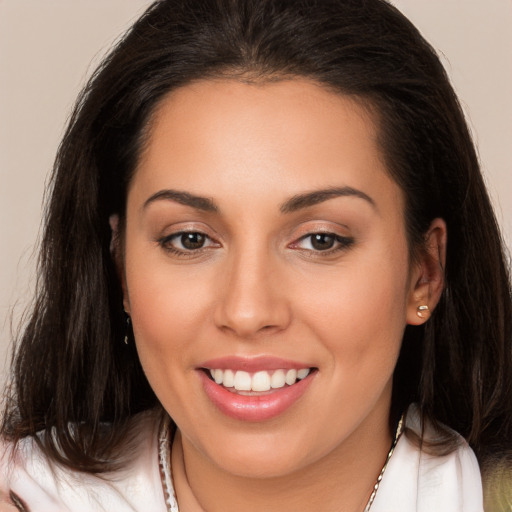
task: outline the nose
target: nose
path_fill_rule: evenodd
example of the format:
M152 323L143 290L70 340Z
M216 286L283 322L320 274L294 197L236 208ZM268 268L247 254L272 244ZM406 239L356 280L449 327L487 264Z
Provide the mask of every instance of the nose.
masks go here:
M224 271L220 277L222 282L215 312L215 321L218 328L231 332L244 339L254 338L264 333L268 334L281 331L287 328L291 319L291 313L282 276L279 267L286 263L273 261L271 256L260 250L259 254L245 252L231 258L226 264Z

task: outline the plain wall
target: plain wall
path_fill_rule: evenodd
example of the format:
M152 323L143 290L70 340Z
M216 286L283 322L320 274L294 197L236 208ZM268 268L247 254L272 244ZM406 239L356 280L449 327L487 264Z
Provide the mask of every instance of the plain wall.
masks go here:
M16 325L24 308L29 301L34 284L35 244L39 232L44 186L67 118L78 91L113 41L143 10L150 2L141 0L0 0L0 317L0 380L6 374L1 364L6 360L11 336L11 317ZM512 0L394 0L395 4L415 23L424 35L440 53L462 102L478 146L484 172L508 246L512 247L512 111L512 35Z

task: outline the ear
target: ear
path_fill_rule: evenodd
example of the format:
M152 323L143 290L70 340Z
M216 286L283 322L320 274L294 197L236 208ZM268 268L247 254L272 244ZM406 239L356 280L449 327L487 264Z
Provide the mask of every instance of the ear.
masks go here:
M109 217L109 222L111 229L110 253L113 260L121 283L123 294L123 304L125 312L128 314L130 313L129 303L126 285L126 281L124 269L124 261L121 243L119 224L119 214L114 214Z
M445 220L436 217L432 222L425 237L425 244L411 270L409 299L407 310L407 323L411 325L421 325L429 319L441 296L444 286L444 272L446 256L447 230Z

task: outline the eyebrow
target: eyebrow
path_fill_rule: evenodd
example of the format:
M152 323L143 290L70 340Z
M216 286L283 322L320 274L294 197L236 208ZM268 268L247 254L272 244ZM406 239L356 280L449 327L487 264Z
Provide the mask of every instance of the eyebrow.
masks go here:
M357 189L346 186L344 187L334 187L296 195L291 198L281 205L280 210L283 213L290 213L313 206L331 199L339 197L356 197L364 200L370 204L375 209L377 209L376 205L373 199L365 193Z
M344 187L333 187L295 195L283 203L280 208L282 214L292 213L338 197L356 197L364 200L376 209L375 201L365 193L357 189L346 186ZM162 200L171 201L203 211L217 213L219 212L219 208L211 198L195 195L188 192L168 189L164 189L155 193L144 202L143 209L145 209L154 202Z
M149 197L144 203L143 209L146 209L151 203L162 200L173 201L186 206L189 206L196 209L208 212L218 212L218 208L214 201L210 198L195 195L187 192L166 189L158 192Z

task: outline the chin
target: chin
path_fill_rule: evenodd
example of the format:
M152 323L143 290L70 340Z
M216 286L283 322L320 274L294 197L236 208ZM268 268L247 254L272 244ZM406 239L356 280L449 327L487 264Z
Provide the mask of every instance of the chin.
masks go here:
M261 479L268 478L280 478L300 471L320 459L331 450L326 446L308 446L307 439L303 436L293 436L289 434L273 435L265 435L261 433L251 436L245 436L235 439L231 437L227 443L217 442L215 446L207 447L204 452L219 469L236 477Z

